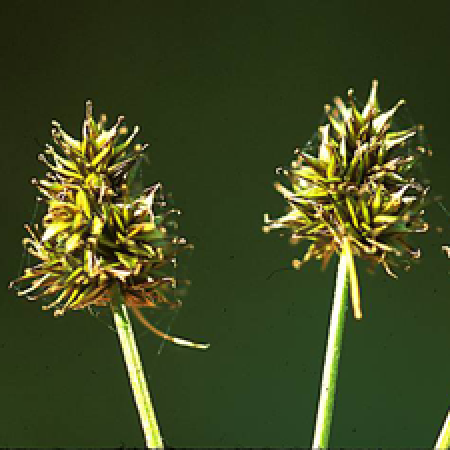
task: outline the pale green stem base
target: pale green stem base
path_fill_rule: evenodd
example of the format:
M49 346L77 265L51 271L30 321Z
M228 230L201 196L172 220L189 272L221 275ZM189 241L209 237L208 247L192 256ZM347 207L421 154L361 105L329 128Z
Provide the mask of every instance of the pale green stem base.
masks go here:
M127 369L132 390L140 418L146 442L147 448L163 448L163 443L152 404L143 369L135 340L131 323L120 291L120 287L116 285L113 290L113 300L111 306L115 323L125 362Z
M448 411L446 419L435 445L435 449L446 449L450 448L450 411Z
M339 360L347 305L349 285L349 275L346 255L341 253L337 274L335 291L329 326L328 340L323 371L321 389L314 434L312 448L316 449L321 448L328 448L334 402Z

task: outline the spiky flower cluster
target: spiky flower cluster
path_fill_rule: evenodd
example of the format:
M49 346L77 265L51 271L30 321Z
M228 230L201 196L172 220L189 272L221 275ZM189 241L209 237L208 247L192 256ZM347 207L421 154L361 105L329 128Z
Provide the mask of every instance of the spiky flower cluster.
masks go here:
M52 160L40 153L39 159L49 167L51 172L42 180L31 180L45 198L48 209L42 221L42 227L25 225L30 236L24 239L26 250L40 261L37 265L25 269L24 275L10 284L32 283L17 293L31 300L49 296L53 301L42 309L54 309L55 316L63 315L68 309L81 309L93 305L106 305L111 302L114 285L118 283L125 302L145 325L161 337L186 345L192 345L187 341L166 335L147 322L139 309L143 307L155 308L164 305L175 308L180 304L170 296L177 284L171 269L180 250L187 247L186 240L168 232L167 218L174 210L155 213L155 204L161 185L155 184L133 199L130 194L131 183L137 163L143 156L145 145L129 146L140 128L135 127L132 134L124 139L127 131L123 125L124 117L120 116L112 129L105 129L106 118L104 114L98 123L92 117L92 105L89 100L86 105L86 116L82 128L82 141L76 140L63 131L59 123L53 120L52 136L55 143L62 151L64 157L48 144L45 152Z
M396 277L391 267L402 266L407 269L411 261L420 257L420 252L411 248L407 242L407 237L412 233L424 232L429 228L422 218L424 202L428 189L411 176L411 170L417 157L425 149L418 147L418 154L407 154L403 151L414 136L421 131L421 126L400 130L392 130L392 119L404 100L400 100L394 107L386 112L380 110L377 99L377 81L374 81L368 100L362 111L358 109L353 98L353 91L349 89L347 105L339 98L334 99L335 107L326 106L329 123L319 128L320 139L316 155L309 153L309 149L297 150L298 157L289 169L284 171L291 184L291 190L276 182L275 187L288 202L289 210L285 216L271 220L266 214L264 231L283 228L290 229L292 244L304 239L312 241L302 261L294 260L294 267L298 268L311 258L322 259L324 268L334 252L347 255L353 306L355 318L362 318L358 282L353 259L354 255L370 261L372 265L381 264L389 275Z

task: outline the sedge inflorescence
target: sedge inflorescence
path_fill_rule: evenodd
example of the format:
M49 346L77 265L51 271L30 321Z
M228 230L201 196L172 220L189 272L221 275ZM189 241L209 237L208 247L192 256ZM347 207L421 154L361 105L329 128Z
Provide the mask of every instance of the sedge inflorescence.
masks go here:
M357 319L362 317L358 282L354 262L354 255L366 260L374 265L381 264L389 275L396 277L393 267L409 268L411 261L420 258L420 251L411 247L407 241L410 234L428 231L428 225L423 218L423 209L429 188L412 176L412 170L419 156L427 151L419 145L410 151L413 138L422 132L423 126L413 126L406 129L395 129L393 120L397 110L405 103L402 99L391 109L384 112L380 109L377 97L378 81L374 80L367 102L362 110L358 108L353 97L353 91L349 90L347 103L338 97L334 99L334 107L326 105L327 123L319 128L319 142L316 148L296 149L297 156L289 169L283 170L292 187L288 188L277 182L274 186L288 202L288 212L282 217L271 219L266 213L264 230L289 229L291 236L291 242L295 244L302 240L312 241L302 260L293 260L293 266L298 268L311 258L322 260L324 268L333 253L343 254L347 259L354 315Z
M92 104L89 100L86 104L86 117L82 126L82 140L78 141L67 134L56 120L52 122L52 137L59 151L48 144L44 153L37 157L51 169L42 180L31 180L43 196L47 207L41 226L24 225L30 235L23 240L26 249L39 263L25 269L23 275L10 284L18 286L18 294L32 300L47 298L53 300L42 309L53 309L56 317L62 315L68 310L82 309L93 305L103 306L111 303L115 286L119 285L124 302L148 328L164 338L183 345L202 346L182 339L170 336L157 329L145 319L140 309L144 307L157 308L165 305L171 308L178 308L181 302L173 295L177 282L172 270L180 251L189 247L185 239L170 231L169 217L180 211L163 209L160 200L161 183L156 183L134 197L130 193L137 165L143 156L146 145L130 145L140 129L136 126L129 136L122 115L110 129L105 128L106 118L103 114L97 123L92 116Z

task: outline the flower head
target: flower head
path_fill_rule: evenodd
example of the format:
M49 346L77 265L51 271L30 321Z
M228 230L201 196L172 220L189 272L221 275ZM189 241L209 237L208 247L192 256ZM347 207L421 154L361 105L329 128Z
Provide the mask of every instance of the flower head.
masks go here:
M304 239L312 241L302 261L294 260L294 267L298 268L311 258L322 259L324 268L334 252L346 254L350 275L353 309L356 318L361 318L359 287L353 260L354 255L370 261L372 265L381 264L389 275L396 277L392 268L399 265L408 268L411 261L420 257L420 251L411 248L407 241L409 234L427 231L428 227L422 216L424 200L429 189L412 177L412 170L418 155L425 150L419 146L417 154L405 152L414 136L422 131L422 125L400 130L393 129L393 116L405 102L401 100L391 109L385 112L381 111L377 99L377 81L374 81L368 100L362 111L358 109L353 98L353 91L349 89L347 105L339 98L334 98L335 107L325 106L329 123L319 128L320 141L314 155L309 149L297 150L298 158L292 162L292 167L284 171L291 185L290 189L276 182L275 187L287 201L289 209L286 215L272 220L266 214L264 231L287 227L291 233L291 242L295 244Z
M98 123L92 118L92 105L89 100L86 105L86 117L83 123L81 141L76 140L63 131L59 123L53 120L52 138L60 151L48 145L44 153L38 158L51 169L44 179L31 181L46 199L47 211L42 220L42 227L25 225L30 236L23 240L27 251L39 261L36 265L25 269L24 274L10 285L28 286L18 290L18 294L32 300L44 297L53 300L42 309L53 309L55 316L63 315L68 309L81 309L94 305L101 306L111 303L113 286L119 283L125 304L133 309L139 319L156 334L180 344L198 346L182 339L169 336L157 329L145 319L140 311L142 307L157 308L164 305L177 309L181 302L172 296L177 284L172 268L180 251L189 247L185 239L170 231L169 216L180 212L175 210L165 210L158 201L162 184L156 183L135 197L131 197L130 190L136 165L143 156L144 145L137 144L132 147L131 143L140 128L136 126L128 138L123 116L119 117L115 125L109 129L105 128L106 118L104 114Z

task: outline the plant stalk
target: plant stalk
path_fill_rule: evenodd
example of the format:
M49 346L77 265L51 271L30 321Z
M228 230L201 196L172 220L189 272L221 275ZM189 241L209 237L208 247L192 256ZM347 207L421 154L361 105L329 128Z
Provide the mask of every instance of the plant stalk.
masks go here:
M114 319L118 335L129 377L131 387L139 415L147 447L148 448L163 448L163 442L155 415L141 362L132 327L119 285L117 282L113 289L113 296L111 306Z
M341 348L344 325L348 301L349 281L348 256L345 251L342 251L339 262L337 273L334 297L330 320L327 346L323 371L321 388L312 447L313 449L324 448L328 448L335 394L336 385L338 374L338 366Z
M445 421L435 445L435 449L446 449L450 448L450 410L449 410Z

